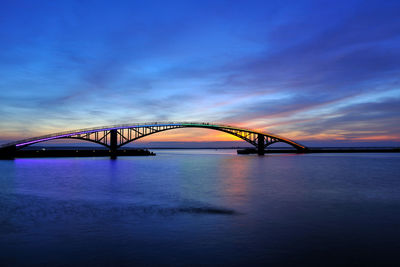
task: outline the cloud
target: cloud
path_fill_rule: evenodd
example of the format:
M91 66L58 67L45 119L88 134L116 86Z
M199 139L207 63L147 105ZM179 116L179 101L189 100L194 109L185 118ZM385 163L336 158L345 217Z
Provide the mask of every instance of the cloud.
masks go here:
M16 133L22 129L43 133L64 127L68 129L107 124L151 120L180 120L215 121L247 126L292 136L311 137L365 138L379 134L395 139L398 134L393 124L398 116L385 105L399 96L400 58L400 24L398 20L399 1L342 1L322 4L297 1L288 4L280 1L196 2L185 1L179 4L170 2L136 3L78 2L47 3L41 7L27 3L21 4L21 8L8 4L0 21L0 38L5 41L0 44L0 72L6 77L0 81L0 112L2 116L0 127ZM384 101L382 96L389 91L395 93ZM377 103L368 99L375 95L380 96ZM373 114L368 108L369 104L376 110Z
M385 136L387 140L391 140L400 141L399 133L400 129L398 115L400 111L400 98L389 98L376 102L369 102L357 104L341 108L335 112L336 116L314 119L314 120L302 122L298 124L287 125L286 131L300 131L302 135L301 138L309 139L317 138L320 136L329 135L336 139L351 140L366 139L370 138L372 140L380 136Z

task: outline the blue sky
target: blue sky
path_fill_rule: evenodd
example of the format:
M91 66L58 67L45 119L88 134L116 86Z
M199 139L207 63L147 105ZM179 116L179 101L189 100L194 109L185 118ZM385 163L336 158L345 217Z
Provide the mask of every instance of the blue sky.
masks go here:
M297 140L333 140L353 142L400 142L400 1L66 1L17 1L2 1L0 12L0 139L9 140L78 128L121 123L155 121L209 121L237 125L275 133ZM169 141L192 140L195 135L201 141L232 140L229 136L207 131L178 131L164 135L155 136L150 140Z

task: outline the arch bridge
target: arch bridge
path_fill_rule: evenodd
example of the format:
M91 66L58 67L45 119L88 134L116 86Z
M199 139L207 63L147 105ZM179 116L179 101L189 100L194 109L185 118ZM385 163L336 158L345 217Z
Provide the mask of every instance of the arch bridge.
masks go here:
M14 151L36 143L59 139L76 139L88 141L103 145L109 149L112 157L116 157L117 149L131 142L156 133L169 130L183 128L203 128L215 130L227 133L240 138L256 147L258 154L264 154L265 148L274 143L281 142L291 145L300 152L305 151L306 147L289 139L273 134L260 132L249 129L227 125L201 122L154 122L150 123L144 123L126 124L82 129L57 133L21 140L6 144L0 147L1 150Z

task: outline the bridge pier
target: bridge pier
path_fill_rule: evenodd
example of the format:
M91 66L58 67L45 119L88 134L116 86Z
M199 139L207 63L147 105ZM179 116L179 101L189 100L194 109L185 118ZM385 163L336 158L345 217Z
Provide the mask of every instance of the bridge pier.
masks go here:
M115 129L111 130L110 131L110 149L111 159L116 159L117 157L117 130Z
M264 155L265 151L264 153L264 135L260 134L258 134L257 139L257 154L260 155Z

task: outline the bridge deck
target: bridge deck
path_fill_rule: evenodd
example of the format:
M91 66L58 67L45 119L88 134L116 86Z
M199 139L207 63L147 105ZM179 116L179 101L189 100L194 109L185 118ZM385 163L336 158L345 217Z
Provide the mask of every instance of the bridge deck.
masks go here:
M284 137L269 133L261 132L246 128L216 123L198 122L150 122L148 123L139 123L123 124L108 126L104 126L74 130L60 132L26 139L20 140L3 145L0 149L21 148L33 144L46 141L64 138L72 138L95 142L101 144L114 150L128 143L138 139L158 132L180 128L206 128L221 131L233 135L242 139L257 147L260 153L267 146L276 142L283 142L288 144L299 150L304 150L308 148L298 143Z

